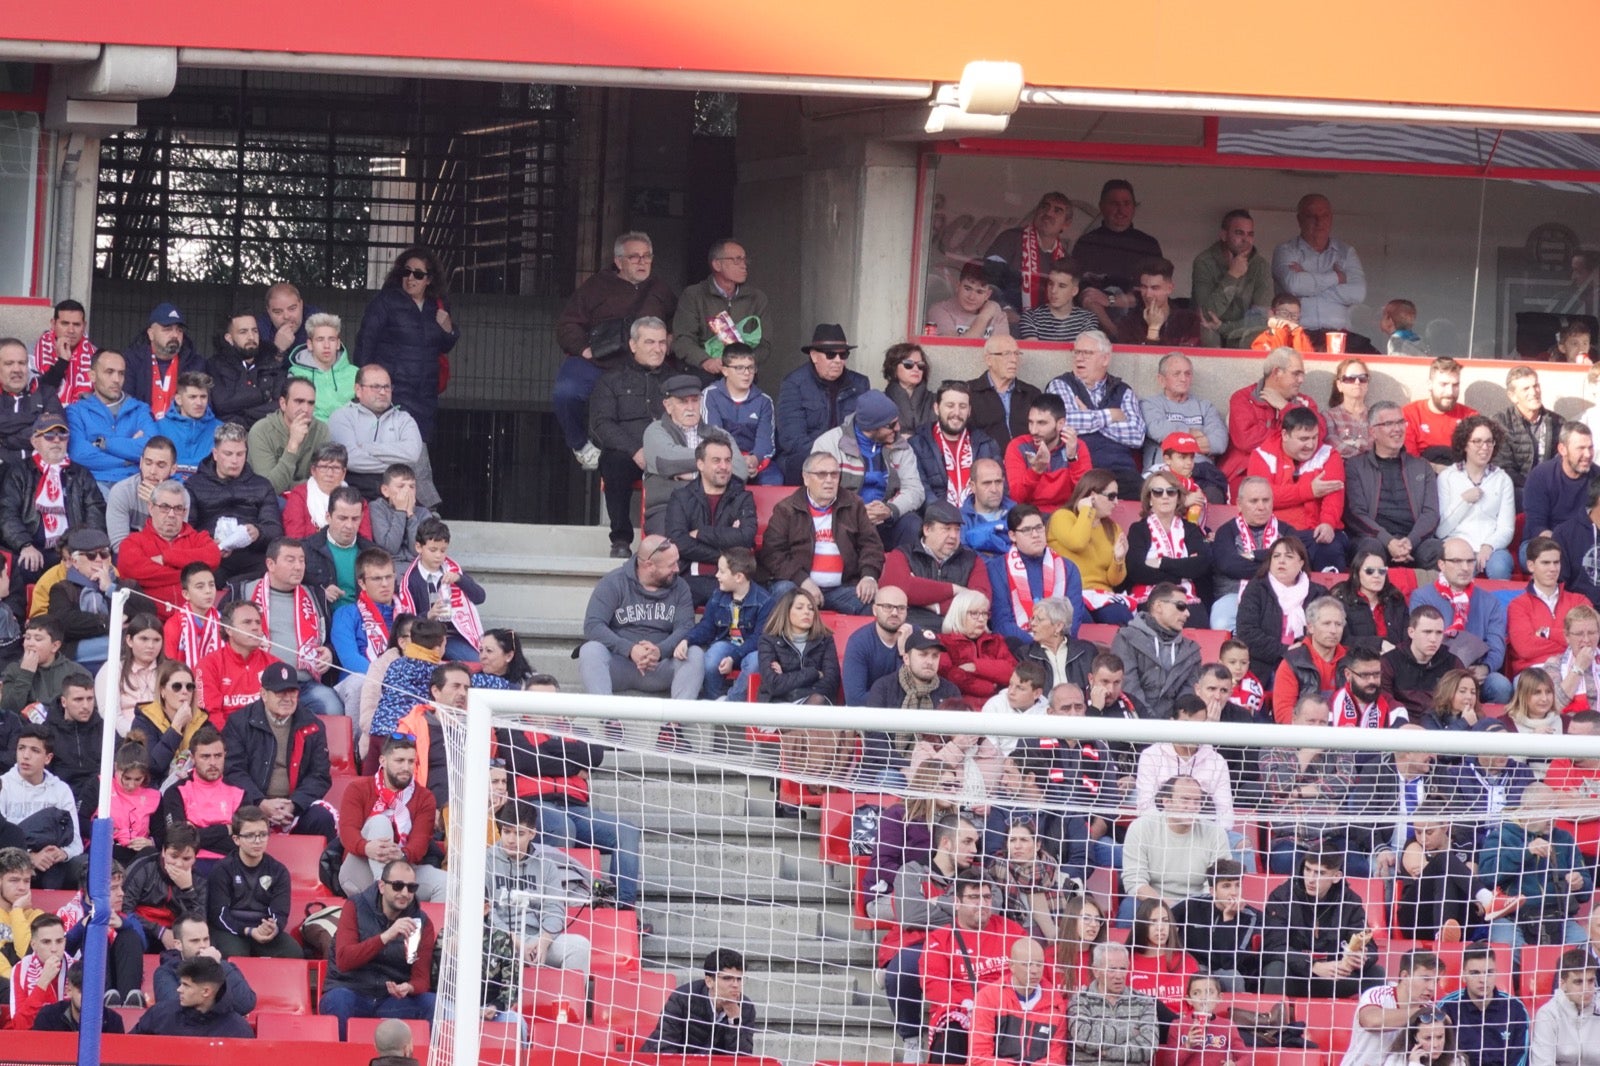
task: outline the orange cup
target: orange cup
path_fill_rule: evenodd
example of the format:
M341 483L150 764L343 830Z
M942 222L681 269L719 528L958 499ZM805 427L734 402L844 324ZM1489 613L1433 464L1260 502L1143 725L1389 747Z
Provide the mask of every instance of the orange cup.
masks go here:
M1329 331L1325 334L1328 354L1344 354L1346 350L1347 333L1342 331Z

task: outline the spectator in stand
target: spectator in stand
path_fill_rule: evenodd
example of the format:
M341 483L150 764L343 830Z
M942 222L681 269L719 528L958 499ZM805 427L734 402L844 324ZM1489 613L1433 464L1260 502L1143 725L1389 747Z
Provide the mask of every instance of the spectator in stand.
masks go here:
M844 418L842 425L826 431L814 441L813 454L831 455L840 465L841 476L840 487L860 499L883 544L895 546L914 536L925 495L915 457L900 427L898 412L892 400L873 389L859 396L856 410Z
M724 372L722 361L730 344L741 344L750 348L755 359L762 362L771 355L770 326L767 319L768 296L748 283L750 261L744 246L730 237L712 243L708 251L710 272L704 281L683 290L672 321L674 355L683 366L697 369L701 376L713 381Z
M1203 325L1201 343L1207 347L1244 348L1261 328L1268 315L1274 292L1269 260L1256 249L1254 220L1248 210L1234 209L1222 217L1219 241L1201 251L1194 259L1192 270L1192 306L1199 312Z
M970 259L960 269L956 294L927 307L924 332L941 337L968 337L987 338L992 335L1011 333L1009 317L994 297L995 289L990 279L1004 272L998 265Z
M1532 578L1525 591L1513 598L1507 609L1507 675L1513 676L1532 666L1540 665L1564 653L1568 645L1563 638L1565 618L1577 606L1590 606L1587 598L1565 588L1560 580L1563 558L1562 548L1552 539L1537 537L1528 542L1528 570Z
M357 490L346 484L333 489L329 498L325 526L303 540L307 563L305 583L321 589L331 612L333 604L353 602L360 591L357 579L357 564L361 553L370 550L383 551L361 531L366 506Z
M978 461L1002 459L1003 449L983 431L969 426L971 418L971 385L962 381L944 380L934 394L934 418L911 434L909 444L916 459L926 502L944 501L956 508L962 508L974 491L973 472Z
M368 501L378 500L386 471L395 464L406 464L415 472L427 463L428 455L418 425L412 415L393 401L393 387L389 371L380 365L372 364L356 370L354 378L354 401L333 409L327 420L329 438L347 451L347 482L357 488Z
M372 540L391 555L398 567L408 565L416 556L415 544L417 532L422 523L435 516L430 509L418 501L418 480L416 472L410 465L397 463L387 467L383 473L378 498L369 503L368 516L372 526Z
M244 801L265 810L275 831L332 838L336 822L323 800L332 782L325 728L309 706L300 703L300 685L292 668L278 661L261 673L261 699L229 718L223 730L226 753L225 781L244 791Z
M1570 610L1563 619L1562 628L1566 647L1542 665L1543 671L1555 686L1556 709L1565 715L1584 710L1600 709L1600 664L1595 651L1600 643L1600 615L1586 603Z
M1519 803L1488 830L1479 853L1479 875L1489 895L1489 941L1513 945L1558 943L1585 944L1588 931L1574 918L1593 888L1592 863L1579 850L1570 831L1554 822L1552 813L1561 809L1565 799L1549 786L1535 782L1524 788Z
M1145 471L1145 477L1160 470L1175 478L1182 492L1180 509L1186 519L1204 528L1209 526L1206 516L1208 499L1206 492L1195 478L1199 445L1195 438L1186 433L1176 432L1169 435L1162 443L1159 463Z
M1592 335L1590 323L1585 319L1580 317L1569 321L1557 330L1555 342L1549 353L1549 361L1555 363L1566 363L1580 365L1593 365L1591 353Z
M1037 387L1019 379L1021 350L1016 341L1008 336L995 336L985 341L983 350L986 372L970 381L972 414L970 424L990 437L1003 450L1015 436L1027 435L1030 405L1041 393Z
M904 590L907 601L913 605L908 618L916 628L937 627L952 609L952 599L964 590L976 591L987 598L991 591L989 573L984 560L975 551L960 545L961 517L955 507L941 500L934 500L925 508L920 538L887 553L883 581Z
M31 921L46 912L32 906L30 878L35 874L29 853L21 847L21 834L12 828L6 835L16 838L16 845L0 848L0 981L8 990L16 963L27 953L31 942Z
M1440 1066L1460 1061L1447 1053L1437 1058L1427 1058L1427 1051L1449 1050L1446 1020L1434 1005L1441 968L1439 957L1431 952L1413 949L1400 956L1398 981L1366 988L1357 1001L1348 1047L1340 1066L1383 1066L1394 1061L1396 1054L1404 1056L1404 1062L1430 1063ZM1425 1026L1438 1026L1445 1041L1445 1048L1428 1047L1418 1040L1418 1032Z
M1197 962L1182 949L1170 906L1161 900L1147 898L1138 903L1128 944L1133 948L1129 981L1130 989L1156 1000L1158 1021L1166 1028L1176 1021L1184 1005L1189 979L1200 971Z
M1097 465L1087 444L1066 423L1066 410L1061 397L1047 392L1035 397L1028 407L1028 434L1014 437L1005 450L1006 479L1014 501L1052 511L1067 503L1077 482Z
M1063 235L1073 219L1073 206L1065 193L1050 192L1043 195L1026 224L1000 232L985 253L985 262L995 264L1002 272L994 296L1013 318L1045 305L1047 298L1047 279L1052 265L1068 256L1068 245Z
M354 362L360 367L374 362L385 367L393 377L395 402L405 408L416 420L424 442L431 438L441 385L441 356L447 355L460 339L460 330L453 321L445 291L446 276L434 254L426 248L416 247L401 251L380 290L365 309L357 335Z
M438 813L432 792L417 785L418 744L414 737L392 735L383 741L377 774L360 778L348 785L339 804L338 832L345 854L339 873L339 885L348 899L371 887L388 862L398 859L411 863L419 886L414 895L421 902L443 902L447 878L442 870L425 862L432 841Z
M1032 660L1046 667L1050 686L1071 682L1081 688L1087 688L1090 664L1099 651L1097 644L1070 636L1076 612L1072 602L1060 596L1043 599L1034 605L1032 642L1023 646L1019 655L1019 662Z
M1490 462L1504 433L1496 422L1479 415L1470 415L1457 422L1452 442L1454 464L1439 469L1437 480L1440 514L1438 533L1441 538L1459 537L1472 546L1477 555L1476 571L1493 580L1510 579L1514 561L1509 549L1514 533L1516 515L1515 490L1508 475ZM1552 528L1555 514L1566 513L1581 504L1584 493L1565 511L1550 511Z
M196 699L204 708L213 725L220 729L233 714L253 704L259 698L261 672L276 659L266 648L260 608L248 600L237 599L226 602L220 613L221 646L201 656L196 668L198 687Z
M816 601L797 587L776 598L763 623L758 645L758 667L761 680L760 701L767 702L831 706L840 687L838 657L830 632L822 622ZM786 728L779 731L781 762L803 777L836 779L845 774L855 739L852 733L822 729Z
M1271 996L1293 995L1348 999L1384 976L1372 947L1363 900L1344 879L1345 855L1337 850L1311 850L1300 853L1298 875L1279 885L1268 895L1261 952L1263 966L1262 993Z
M1250 670L1258 678L1275 676L1285 651L1303 639L1308 631L1307 615L1310 605L1327 594L1326 590L1308 578L1309 559L1303 545L1295 537L1279 537L1267 551L1267 557L1237 600L1236 636L1250 648Z
M215 431L220 422L210 411L209 402L212 386L212 378L206 373L190 372L179 376L176 393L172 403L158 420L157 427L161 435L173 443L177 457L177 476L181 481L194 473L201 461L209 455Z
M1507 372L1506 390L1510 405L1493 416L1505 433L1496 450L1493 463L1509 475L1516 489L1519 510L1526 481L1535 467L1556 455L1563 417L1543 406L1541 387L1536 370L1521 364Z
M754 350L747 344L735 343L726 346L721 357L722 372L719 379L704 390L702 401L704 422L708 427L720 429L730 435L750 474L746 484L774 485L782 484L782 471L774 464L775 442L775 408L772 398L756 386L757 365Z
M1060 397L1064 403L1066 422L1086 448L1095 466L1131 474L1137 474L1137 455L1145 437L1145 424L1140 400L1127 383L1108 372L1113 345L1104 332L1088 331L1074 341L1072 371L1057 376L1048 383L1046 391Z
M31 438L33 427L39 416L48 412L61 417L61 406L53 389L33 377L29 370L27 348L21 340L0 337L0 458L12 463L25 463L33 453ZM88 355L84 357L84 367L87 376Z
M1031 628L1034 605L1044 598L1062 596L1075 603L1082 601L1082 580L1076 564L1048 549L1045 521L1037 507L1022 502L1008 512L1006 520L1012 547L1004 554L990 559L987 564L993 612L991 628L1002 636L1026 643L1032 640Z
M885 382L884 393L895 403L902 430L912 435L934 421L935 396L929 383L932 379L931 370L926 353L919 345L907 343L892 345L886 350L882 376Z
M270 824L266 814L258 808L245 806L234 810L229 828L235 850L211 868L206 892L208 923L214 930L213 939L225 956L261 957L303 959L301 948L289 933L291 873L284 864L266 853Z
M1413 611L1422 606L1432 606L1446 621L1446 649L1472 671L1482 687L1485 699L1492 703L1503 703L1511 696L1511 683L1501 671L1504 661L1507 625L1505 605L1496 594L1476 587L1473 581L1477 558L1466 540L1452 538L1444 542L1438 561L1440 576L1433 586L1420 586L1409 599Z
M1421 709L1431 705L1432 694L1445 674L1452 670L1466 669L1460 660L1444 647L1446 628L1442 613L1436 606L1424 605L1412 609L1408 618L1407 641L1382 655L1382 691L1386 696L1404 706Z
M1297 204L1296 215L1300 231L1299 237L1279 244L1273 252L1272 273L1278 288L1302 298L1302 324L1315 342L1323 345L1328 331L1346 332L1346 351L1356 354L1376 353L1368 337L1350 331L1350 310L1366 301L1366 279L1360 258L1351 246L1332 236L1333 212L1330 200L1320 193L1305 194Z
M1389 563L1424 568L1436 565L1443 545L1437 535L1441 503L1432 466L1402 450L1404 422L1397 404L1382 400L1371 407L1368 418L1373 440L1373 449L1346 462L1345 527L1358 550L1382 552Z
M1260 957L1255 942L1262 932L1263 912L1242 899L1243 866L1233 858L1217 859L1208 870L1204 893L1183 899L1172 907L1172 918L1183 950L1199 963L1200 969L1217 980L1222 989L1237 992L1253 988L1260 971Z
M1542 668L1529 668L1518 675L1512 699L1506 706L1504 718L1513 731L1549 735L1562 733L1566 724L1565 718L1556 711L1554 683Z
M70 404L93 388L91 362L97 348L87 337L85 308L81 302L70 298L54 304L50 326L37 341L30 359L27 349L23 347L24 365L30 372L23 379L26 383L35 378L54 380L43 386L45 394L55 393L58 407ZM6 390L14 395L22 391L7 383Z
M1284 430L1282 423L1288 412L1297 408L1306 408L1317 418L1319 443L1324 435L1322 417L1313 399L1302 392L1305 375L1304 363L1300 353L1291 348L1280 347L1269 352L1263 363L1263 376L1258 384L1245 386L1232 394L1228 412L1229 447L1219 466L1235 486L1245 473L1251 454Z
M1493 819L1500 819L1512 808L1520 804L1522 795L1526 788L1536 782L1527 762L1502 755L1493 755L1485 753L1464 760L1461 773L1462 786L1469 797L1468 807L1484 825L1493 825ZM1479 722L1472 728L1478 732L1507 733L1513 731L1504 718L1488 718L1479 707Z
M707 434L694 449L697 477L674 491L666 506L665 530L679 550L684 576L698 606L707 604L722 583L719 559L729 549L753 551L758 525L754 499L734 473L735 451L729 440ZM715 667L715 662L707 662L708 669Z
M1192 689L1199 674L1202 656L1198 643L1183 633L1191 608L1182 589L1167 581L1153 586L1144 602L1142 610L1116 632L1111 649L1125 663L1125 685L1129 695L1145 706L1149 718L1171 719L1182 695Z
M400 729L399 724L414 707L427 699L432 677L443 661L445 638L443 624L435 619L418 618L399 613L390 633L405 633L395 644L403 653L388 662L387 654L374 661L368 675L382 666L380 696L365 732L374 743L369 744L367 757L362 766L362 773L376 772L381 741ZM408 633L404 632L401 619L411 617L415 620Z
M1232 836L1235 823L1233 789L1229 767L1225 758L1210 744L1182 744L1157 741L1145 747L1138 757L1134 803L1136 810L1142 814L1155 810L1157 792L1168 781L1180 775L1191 777L1202 790L1203 800L1201 811L1207 819L1214 821ZM1210 720L1207 701L1193 692L1187 692L1174 699L1174 718L1179 721L1205 722Z
M1483 719L1483 703L1480 684L1469 670L1445 675L1435 690L1431 704L1418 712L1414 719L1425 728L1452 731L1467 731Z
M302 378L290 378L279 401L278 417L261 419L250 429L248 436L249 461L253 471L270 482L275 492L283 494L310 478L314 459L330 441L327 425L313 417L316 395L314 385Z
M1597 968L1594 958L1585 950L1574 948L1562 953L1557 970L1557 984L1553 995L1535 1012L1527 1061L1528 1066L1585 1066L1595 1060L1595 1049L1600 1046L1600 1014L1595 1011L1596 1000Z
M1081 572L1084 594L1083 604L1089 616L1097 623L1122 625L1133 618L1133 608L1127 596L1115 591L1127 578L1128 537L1111 516L1121 495L1116 475L1106 470L1092 469L1078 481L1066 505L1056 510L1049 520L1047 539L1050 549L1074 564Z
M1417 312L1415 303L1406 299L1396 298L1388 301L1382 309L1379 321L1380 331L1387 335L1386 352L1391 355L1425 357L1431 354L1427 345L1415 331Z
M250 311L236 311L229 318L215 353L210 357L209 367L214 383L211 401L214 413L224 421L238 423L247 430L256 422L274 413L287 375L286 349L279 351L273 344L270 336L264 350L257 320Z
M107 530L113 549L120 551L121 544L131 533L144 529L149 517L149 500L154 487L174 478L177 465L177 448L167 437L157 436L149 440L142 451L138 471L117 483L106 496Z
M75 961L66 967L65 986L65 997L40 1008L32 1023L32 1031L80 1032L82 1023L84 969L82 961ZM125 1030L121 1016L112 1008L109 990L107 1001L102 1007L101 1033L106 1034L123 1034ZM143 1004L143 993L138 992L138 1004Z
M313 713L335 715L342 713L342 704L333 690L320 682L333 663L333 651L328 645L328 606L322 587L306 582L306 554L303 542L286 536L269 544L266 555L266 574L260 579L238 585L238 598L252 602L259 610L268 652L278 661L287 664L300 681L300 695L311 707Z
M279 282L269 287L265 299L265 312L255 314L254 319L259 335L278 353L287 353L307 342L307 318L318 313L318 308L306 304L296 286L288 282Z
M52 773L72 790L77 811L86 812L93 809L99 788L102 743L107 726L96 708L94 681L87 674L80 672L68 676L64 681L58 709L52 708L46 721L53 738ZM129 630L140 628L140 618L136 617L130 624ZM80 822L87 826L92 824L88 818L80 817ZM140 799L141 808L149 801Z
M843 328L837 324L825 323L815 327L812 340L800 350L809 357L809 365L802 365L782 380L777 400L776 459L786 485L802 482L803 465L814 451L817 439L830 429L840 426L846 417L855 411L858 398L871 389L866 376L847 368L846 364L855 346L848 344Z
M660 693L668 690L672 699L697 699L703 678L703 650L690 645L686 638L694 623L693 597L686 583L678 580L678 551L666 536L646 536L636 557L611 572L596 585L588 603L584 625L585 642L578 655L585 692L608 696L618 689Z
M1460 966L1460 987L1439 1000L1439 1009L1453 1024L1458 1052L1469 1066L1516 1066L1525 1061L1529 1036L1529 1013L1518 998L1497 987L1496 955L1488 946L1474 944L1463 950Z
M756 565L753 553L747 548L734 546L724 549L717 560L715 580L718 588L708 599L702 617L686 637L692 646L704 649L703 660L705 676L701 695L707 699L717 699L727 694L732 676L737 673L743 680L755 676L758 666L758 637L772 598L761 585L755 583Z
M1143 1066L1153 1060L1159 1041L1159 1027L1155 1000L1132 991L1128 984L1130 960L1128 948L1118 943L1097 943L1092 953L1093 980L1073 998L1068 1014L1068 1035L1074 1066Z
M195 959L209 960L217 965L226 981L225 991L220 996L218 1005L240 1015L247 1015L255 1011L257 1000L256 994L234 964L225 960L219 949L212 944L210 929L203 915L185 915L174 922L171 932L174 945L160 952L160 961L151 979L154 1002L161 1003L175 1000L180 986L180 970L183 965Z
M132 1035L150 1035L172 1037L253 1038L255 1033L246 1019L224 1005L229 983L221 964L211 958L201 957L184 961L177 969L178 981L175 998L159 1002L142 1015L131 1031Z
M221 734L211 725L202 725L190 741L190 767L185 774L174 773L174 782L164 793L156 820L151 823L157 848L166 845L168 830L182 823L198 833L197 857L204 867L210 867L237 847L231 836L232 817L245 805L243 789L222 780L226 751Z
M1109 330L1114 321L1138 308L1138 267L1146 260L1163 257L1159 240L1132 226L1138 206L1131 183L1123 179L1111 179L1104 183L1099 200L1100 224L1080 237L1076 245L1076 257L1084 271L1081 304L1094 313Z
M979 459L974 462L971 484L973 492L961 506L963 544L975 550L987 561L1010 550L1010 541L1006 523L1007 515L1016 502L1007 495L1004 467L997 460Z
M940 641L946 653L940 664L940 676L954 684L965 697L986 700L1005 688L1018 661L1002 636L989 631L990 604L988 595L980 591L966 590L955 594L944 617Z
M1300 697L1314 692L1329 697L1340 685L1347 648L1342 642L1345 630L1346 614L1342 603L1330 596L1321 596L1305 606L1306 634L1299 642L1285 650L1274 675L1271 688L1273 718L1280 724L1289 723Z
M415 737L417 746L416 783L431 792L438 810L446 810L450 799L445 737L442 722L435 710L436 706L452 708L459 712L465 712L473 675L464 664L447 662L434 668L429 675L426 696L414 704L399 721L397 731ZM368 750L375 767L379 757L380 745L371 745Z
M1130 601L1140 606L1151 596L1154 586L1169 582L1176 584L1189 604L1205 608L1204 597L1212 591L1205 579L1211 575L1211 544L1195 524L1184 519L1179 512L1182 491L1174 474L1158 471L1146 479L1141 490L1140 520L1128 529L1127 565Z
M1450 815L1429 799L1413 814L1412 837L1402 849L1395 874L1395 910L1391 925L1396 937L1458 943L1483 909L1473 909L1476 877L1476 833L1460 848L1453 839Z
M129 867L125 882L125 905L136 913L143 929L148 952L156 954L180 947L178 924L183 918L206 922L207 886L205 878L195 868L200 836L194 827L180 821L164 827L164 836L157 851L142 857ZM163 999L158 987L156 1001Z
M328 961L327 986L319 1004L319 1012L339 1018L340 1040L346 1039L348 1020L353 1017L391 1017L432 1021L435 997L428 982L438 932L416 899L415 869L403 859L394 859L383 868L379 882L344 904Z
M1301 302L1299 298L1290 293L1278 292L1273 296L1266 328L1256 336L1249 346L1253 350L1267 352L1283 347L1305 354L1315 351L1315 346L1300 324Z
M1464 420L1478 415L1477 411L1459 402L1461 364L1451 357L1438 357L1428 367L1428 397L1408 403L1402 410L1406 423L1405 450L1411 454L1427 460L1437 467L1459 459L1455 455L1455 428ZM1497 455L1504 435L1497 432L1495 442Z
M1572 515L1559 522L1552 537L1562 552L1561 584L1575 593L1585 596L1592 605L1600 606L1600 552L1594 549L1600 534L1600 477L1590 482L1586 498L1586 510Z
M1369 417L1367 398L1372 373L1365 364L1358 359L1341 360L1333 372L1333 383L1327 407L1324 412L1329 442L1346 460L1370 450L1373 445L1372 435L1368 427Z
M804 588L826 609L848 614L866 614L876 594L885 559L883 545L866 506L857 494L840 489L840 461L831 454L819 452L809 455L803 462L804 487L778 502L769 520L758 555L763 571L774 580L768 591L780 596L789 584Z
M1044 303L1022 313L1015 332L1020 339L1036 340L1069 345L1082 333L1099 328L1099 321L1092 312L1075 304L1082 270L1071 258L1058 258L1048 266Z
M868 692L862 706L910 710L932 710L960 701L959 690L938 674L943 648L933 629L914 629L904 637L900 664L897 670L878 679ZM864 731L858 778L867 783L880 781L899 787L899 781L915 770L899 774L906 762L904 755L913 735Z
M157 819L162 794L148 784L150 777L149 754L141 734L118 746L115 757L111 799L111 814L113 830L113 863L131 862L154 846L153 824ZM80 893L88 888L80 878Z
M922 985L929 1012L929 1064L959 1064L967 1062L970 1040L971 1012L980 987L1002 980L1015 944L1028 938L1025 929L993 910L993 888L977 871L958 872L953 885L952 922L930 930L920 962Z
M1117 924L1127 926L1141 901L1152 899L1170 904L1202 891L1211 864L1232 855L1227 831L1213 821L1199 816L1206 795L1201 785L1190 774L1176 774L1166 779L1155 791L1155 810L1139 815L1128 828L1124 843L1122 881L1126 896L1118 912Z
M0 681L0 712L20 713L31 720L42 722L46 711L55 705L67 677L86 672L84 668L60 653L65 634L60 622L47 616L29 619L21 638L21 658L7 665Z
M483 627L476 608L487 599L484 590L448 553L451 540L450 528L438 518L431 518L419 525L415 543L416 555L398 582L396 594L397 610L437 619L445 624L449 642L445 655L452 661L475 663Z
M342 324L339 316L328 313L310 315L305 324L307 339L289 353L289 373L291 377L311 381L316 391L315 419L326 423L333 412L349 404L356 397L355 384L357 370L341 340Z
M209 534L194 529L188 524L189 505L188 494L179 482L171 479L155 486L149 494L150 516L143 528L127 537L119 556L119 575L135 582L153 603L158 617L164 620L172 616L174 605L181 605L182 573L188 566L199 564L213 568L220 566L221 558L217 544Z
M1529 471L1523 486L1521 509L1525 515L1525 528L1529 536L1552 536L1555 526L1566 516L1575 514L1586 505L1591 483L1596 479L1593 473L1594 443L1588 426L1580 422L1568 421L1560 426L1555 457L1542 462Z
M664 367L668 349L668 334L664 321L651 317L635 318L627 335L631 358L615 367L595 385L589 404L590 415L589 436L601 450L598 463L605 484L613 558L627 558L633 535L631 500L634 482L642 477L645 467L643 440L646 429L664 415L665 386L669 376Z
M241 425L227 423L217 429L211 457L201 463L198 472L184 484L193 505L193 526L211 535L218 545L222 559L218 576L224 580L257 578L264 571L266 547L284 534L277 491L267 479L247 468L247 434Z
M102 531L107 523L103 498L87 468L68 460L68 429L60 415L46 412L35 421L32 438L35 455L27 463L6 463L0 481L0 544L15 556L11 599L20 614L25 585L36 581L42 573L63 560L62 543L69 530Z
M861 626L847 639L842 660L842 680L846 706L865 706L869 691L880 678L895 674L900 668L902 652L901 642L914 628L908 623L908 594L894 584L885 584L879 588L872 605L873 624Z
M702 441L719 440L727 445L730 453L730 475L744 481L748 474L743 455L733 448L732 439L720 431L704 427L701 421L701 386L694 374L679 374L667 379L662 385L664 414L644 429L642 443L644 476L642 487L645 511L644 528L649 533L663 533L670 497L677 488L697 479L696 458L697 447Z
M0 819L26 836L26 851L31 861L33 886L45 889L69 889L75 879L72 862L83 854L78 802L68 784L47 769L54 756L55 743L53 729L41 724L25 723L16 734L14 765L0 776Z
M1227 486L1213 462L1228 449L1228 428L1219 411L1209 401L1191 394L1194 371L1192 360L1181 352L1168 352L1158 363L1157 376L1162 386L1161 394L1141 399L1141 408L1146 428L1144 462L1146 470L1159 461L1162 445L1172 433L1184 433L1194 437L1198 446L1197 460L1200 465L1196 477L1207 489L1212 502L1226 502Z
M1297 538L1298 531L1292 524L1279 520L1274 513L1274 494L1270 478L1246 477L1240 484L1235 498L1239 515L1215 532L1213 542L1213 563L1216 574L1213 590L1213 604L1210 614L1210 628L1233 631L1238 616L1240 597L1248 585L1269 561L1271 548L1282 538Z
M1331 594L1347 609L1346 641L1352 645L1362 642L1385 653L1406 640L1409 609L1406 598L1389 578L1389 567L1380 551L1356 551L1352 557L1349 577L1331 588Z
M1358 774L1345 803L1354 820L1333 838L1343 838L1347 852L1346 864L1353 876L1392 876L1398 868L1400 856L1411 837L1411 821L1426 804L1432 818L1464 811L1470 796L1461 783L1455 763L1444 762L1427 752L1391 751L1369 761L1358 762ZM1457 823L1452 830L1457 846L1470 849L1477 835L1470 823ZM1421 724L1407 721L1395 727L1406 732L1422 731Z
M1129 313L1117 321L1116 339L1119 344L1194 347L1200 344L1203 327L1202 317L1196 311L1171 306L1175 268L1171 261L1163 258L1152 258L1137 265L1138 289L1142 309L1139 314Z
M1038 940L1027 938L1013 942L1006 979L981 985L974 1002L968 1059L976 1066L1061 1066L1065 1061L1064 1035L1067 1024L1067 998L1052 981L1046 981L1045 951Z
M183 315L171 303L162 303L152 310L144 334L130 343L126 351L127 395L147 405L152 417L159 418L165 414L175 398L178 378L185 373L204 373L207 361L195 350Z
M654 1029L640 1047L642 1055L703 1055L720 1056L753 1055L758 1019L754 1003L743 995L744 958L732 949L720 948L709 953L704 960L702 981L690 981L678 986L668 999Z
M67 641L71 642L70 656L91 673L97 673L109 652L108 638L112 596L123 587L138 593L138 584L120 576L112 565L109 541L102 530L85 528L70 531L65 542L63 578L50 584L46 597L47 616L58 622ZM128 606L134 613L154 610L145 598L137 593Z
M590 398L603 372L627 361L634 323L643 318L654 319L665 333L665 323L673 320L678 300L668 283L652 273L654 256L651 240L645 233L627 232L614 240L612 265L590 275L570 297L557 320L556 341L566 357L557 373L551 402L567 443L584 470L598 469L602 448L590 438Z

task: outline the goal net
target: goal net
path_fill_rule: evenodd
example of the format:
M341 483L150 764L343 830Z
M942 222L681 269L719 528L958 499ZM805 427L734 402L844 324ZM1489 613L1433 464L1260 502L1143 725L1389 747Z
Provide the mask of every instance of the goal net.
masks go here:
M1600 734L1579 714L1568 735L1479 729L1328 728L1326 703L1284 726L1200 706L1169 722L1083 715L1082 694L1069 687L1022 714L1002 690L986 713L735 704L474 690L467 711L443 710L451 760L450 873L433 1063L627 1060L642 1054L751 1053L784 1063L1006 1060L1138 1064L1284 1062L1335 1063L1352 1043L1372 1062L1430 1038L1424 1007L1438 1002L1455 1047L1476 1047L1492 1036L1450 1009L1467 976L1509 994L1529 1040L1535 1013L1550 997L1567 948L1600 946L1600 920L1588 923L1600 829ZM1353 1022L1361 1000L1413 1006L1411 1023L1364 1033Z

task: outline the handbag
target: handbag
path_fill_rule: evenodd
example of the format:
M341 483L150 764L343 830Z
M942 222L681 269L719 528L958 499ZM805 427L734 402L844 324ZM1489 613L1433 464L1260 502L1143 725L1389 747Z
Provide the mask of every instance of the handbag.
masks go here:
M599 363L627 350L628 332L649 294L648 281L638 289L633 302L624 316L604 319L591 325L588 331L588 347L594 362Z

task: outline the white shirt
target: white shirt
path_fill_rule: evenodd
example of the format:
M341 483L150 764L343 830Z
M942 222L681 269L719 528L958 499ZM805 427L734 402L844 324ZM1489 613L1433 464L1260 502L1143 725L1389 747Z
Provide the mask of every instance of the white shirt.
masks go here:
M1366 297L1364 270L1355 249L1333 237L1323 252L1317 252L1299 236L1278 245L1273 252L1272 273L1279 290L1294 294L1301 299L1300 325L1306 329L1325 329L1348 330L1350 326L1350 307L1363 303ZM1335 269L1344 271L1347 280L1339 282ZM1297 263L1301 269L1297 271L1288 268Z
M1031 706L1020 711L1013 708L1009 702L1008 692L1003 689L984 703L980 713L1000 715L1009 714L1042 715L1047 712L1047 703L1042 696ZM996 736L986 738L998 750L1002 757L1010 757L1020 738L1013 736ZM1067 646L1063 641L1062 650Z
M1135 805L1140 813L1156 810L1156 795L1162 783L1176 776L1186 775L1194 778L1211 802L1209 817L1226 830L1233 830L1235 823L1234 807L1229 769L1225 759L1209 744L1201 745L1193 756L1180 756L1171 743L1161 742L1149 745L1141 752L1137 763Z
M1397 986L1392 983L1368 988L1359 996L1349 1044L1339 1066L1382 1066L1393 1045L1404 1037L1405 1026L1389 1029L1369 1029L1362 1027L1359 1014L1364 1007L1373 1006L1388 1009L1398 1006Z

